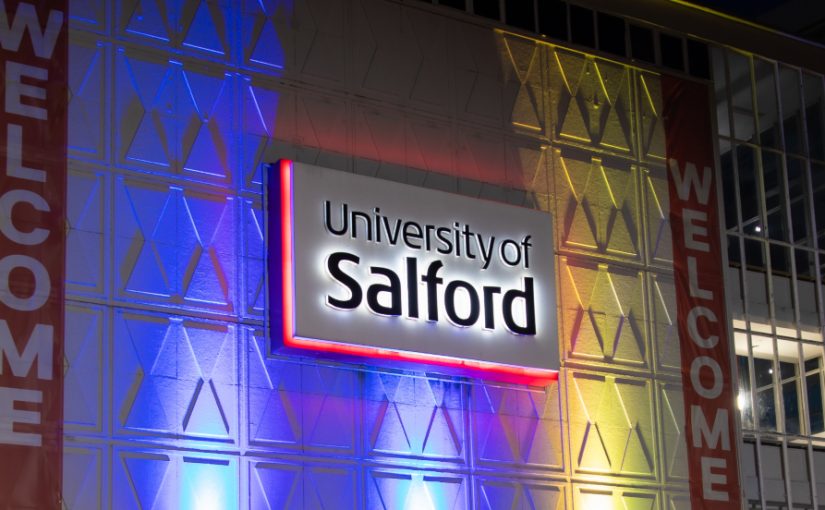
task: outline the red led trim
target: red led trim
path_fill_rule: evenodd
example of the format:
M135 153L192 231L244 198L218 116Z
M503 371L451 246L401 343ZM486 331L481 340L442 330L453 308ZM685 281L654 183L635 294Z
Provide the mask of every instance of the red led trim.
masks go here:
M279 168L281 189L281 202L282 236L281 243L283 271L283 342L285 346L290 347L351 356L375 358L398 361L423 363L489 375L524 384L541 385L558 380L558 371L515 366L429 354L341 343L327 340L299 337L295 336L294 326L293 247L293 206L293 161L281 159Z
M281 234L281 258L283 266L283 277L282 281L283 289L282 297L283 309L283 330L284 344L288 346L292 345L294 340L294 324L293 307L294 300L293 277L293 263L292 234L293 217L292 210L292 185L293 163L289 160L280 160L279 176L281 185L281 199L280 203L282 223Z

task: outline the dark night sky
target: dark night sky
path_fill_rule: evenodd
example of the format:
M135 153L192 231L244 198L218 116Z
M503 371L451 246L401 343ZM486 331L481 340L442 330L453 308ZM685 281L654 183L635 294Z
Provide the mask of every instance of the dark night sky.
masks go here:
M694 3L707 6L715 10L731 14L788 33L820 43L825 45L825 1L819 0L690 0Z

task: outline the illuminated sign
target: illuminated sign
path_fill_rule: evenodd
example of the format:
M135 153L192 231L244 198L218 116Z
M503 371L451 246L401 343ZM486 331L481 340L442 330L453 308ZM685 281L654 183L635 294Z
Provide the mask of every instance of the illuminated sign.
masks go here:
M556 378L559 365L556 320L552 219L547 213L282 160L275 168L268 188L270 317L272 334L278 348L299 348L332 353L431 364L498 379L537 383Z

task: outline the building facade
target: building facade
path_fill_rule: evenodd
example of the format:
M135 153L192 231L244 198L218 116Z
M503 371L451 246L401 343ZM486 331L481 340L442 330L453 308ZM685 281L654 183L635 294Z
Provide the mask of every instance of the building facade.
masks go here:
M682 378L670 229L662 86L663 73L706 84L712 91L717 162L726 300L737 396L737 438L743 505L749 508L825 508L825 419L823 415L823 279L825 275L825 108L821 47L675 2L550 2L481 0L428 2L384 0L206 1L72 0L69 10L69 103L63 495L67 508L195 508L690 509ZM267 310L264 168L282 159L546 211L553 215L556 291L560 377L543 387L443 375L429 367L396 369L271 351Z

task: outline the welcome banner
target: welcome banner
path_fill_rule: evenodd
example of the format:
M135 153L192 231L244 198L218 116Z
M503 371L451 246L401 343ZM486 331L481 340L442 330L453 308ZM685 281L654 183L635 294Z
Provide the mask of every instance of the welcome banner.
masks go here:
M38 2L0 1L0 63L4 77L1 96L3 103L0 136L3 175L0 179L0 508L31 509L61 509L62 454L65 227L67 165L68 37L67 2L63 0L42 0Z
M734 395L726 312L720 236L708 89L706 85L664 75L662 81L671 223L685 415L685 429L692 509L741 509L736 446Z

